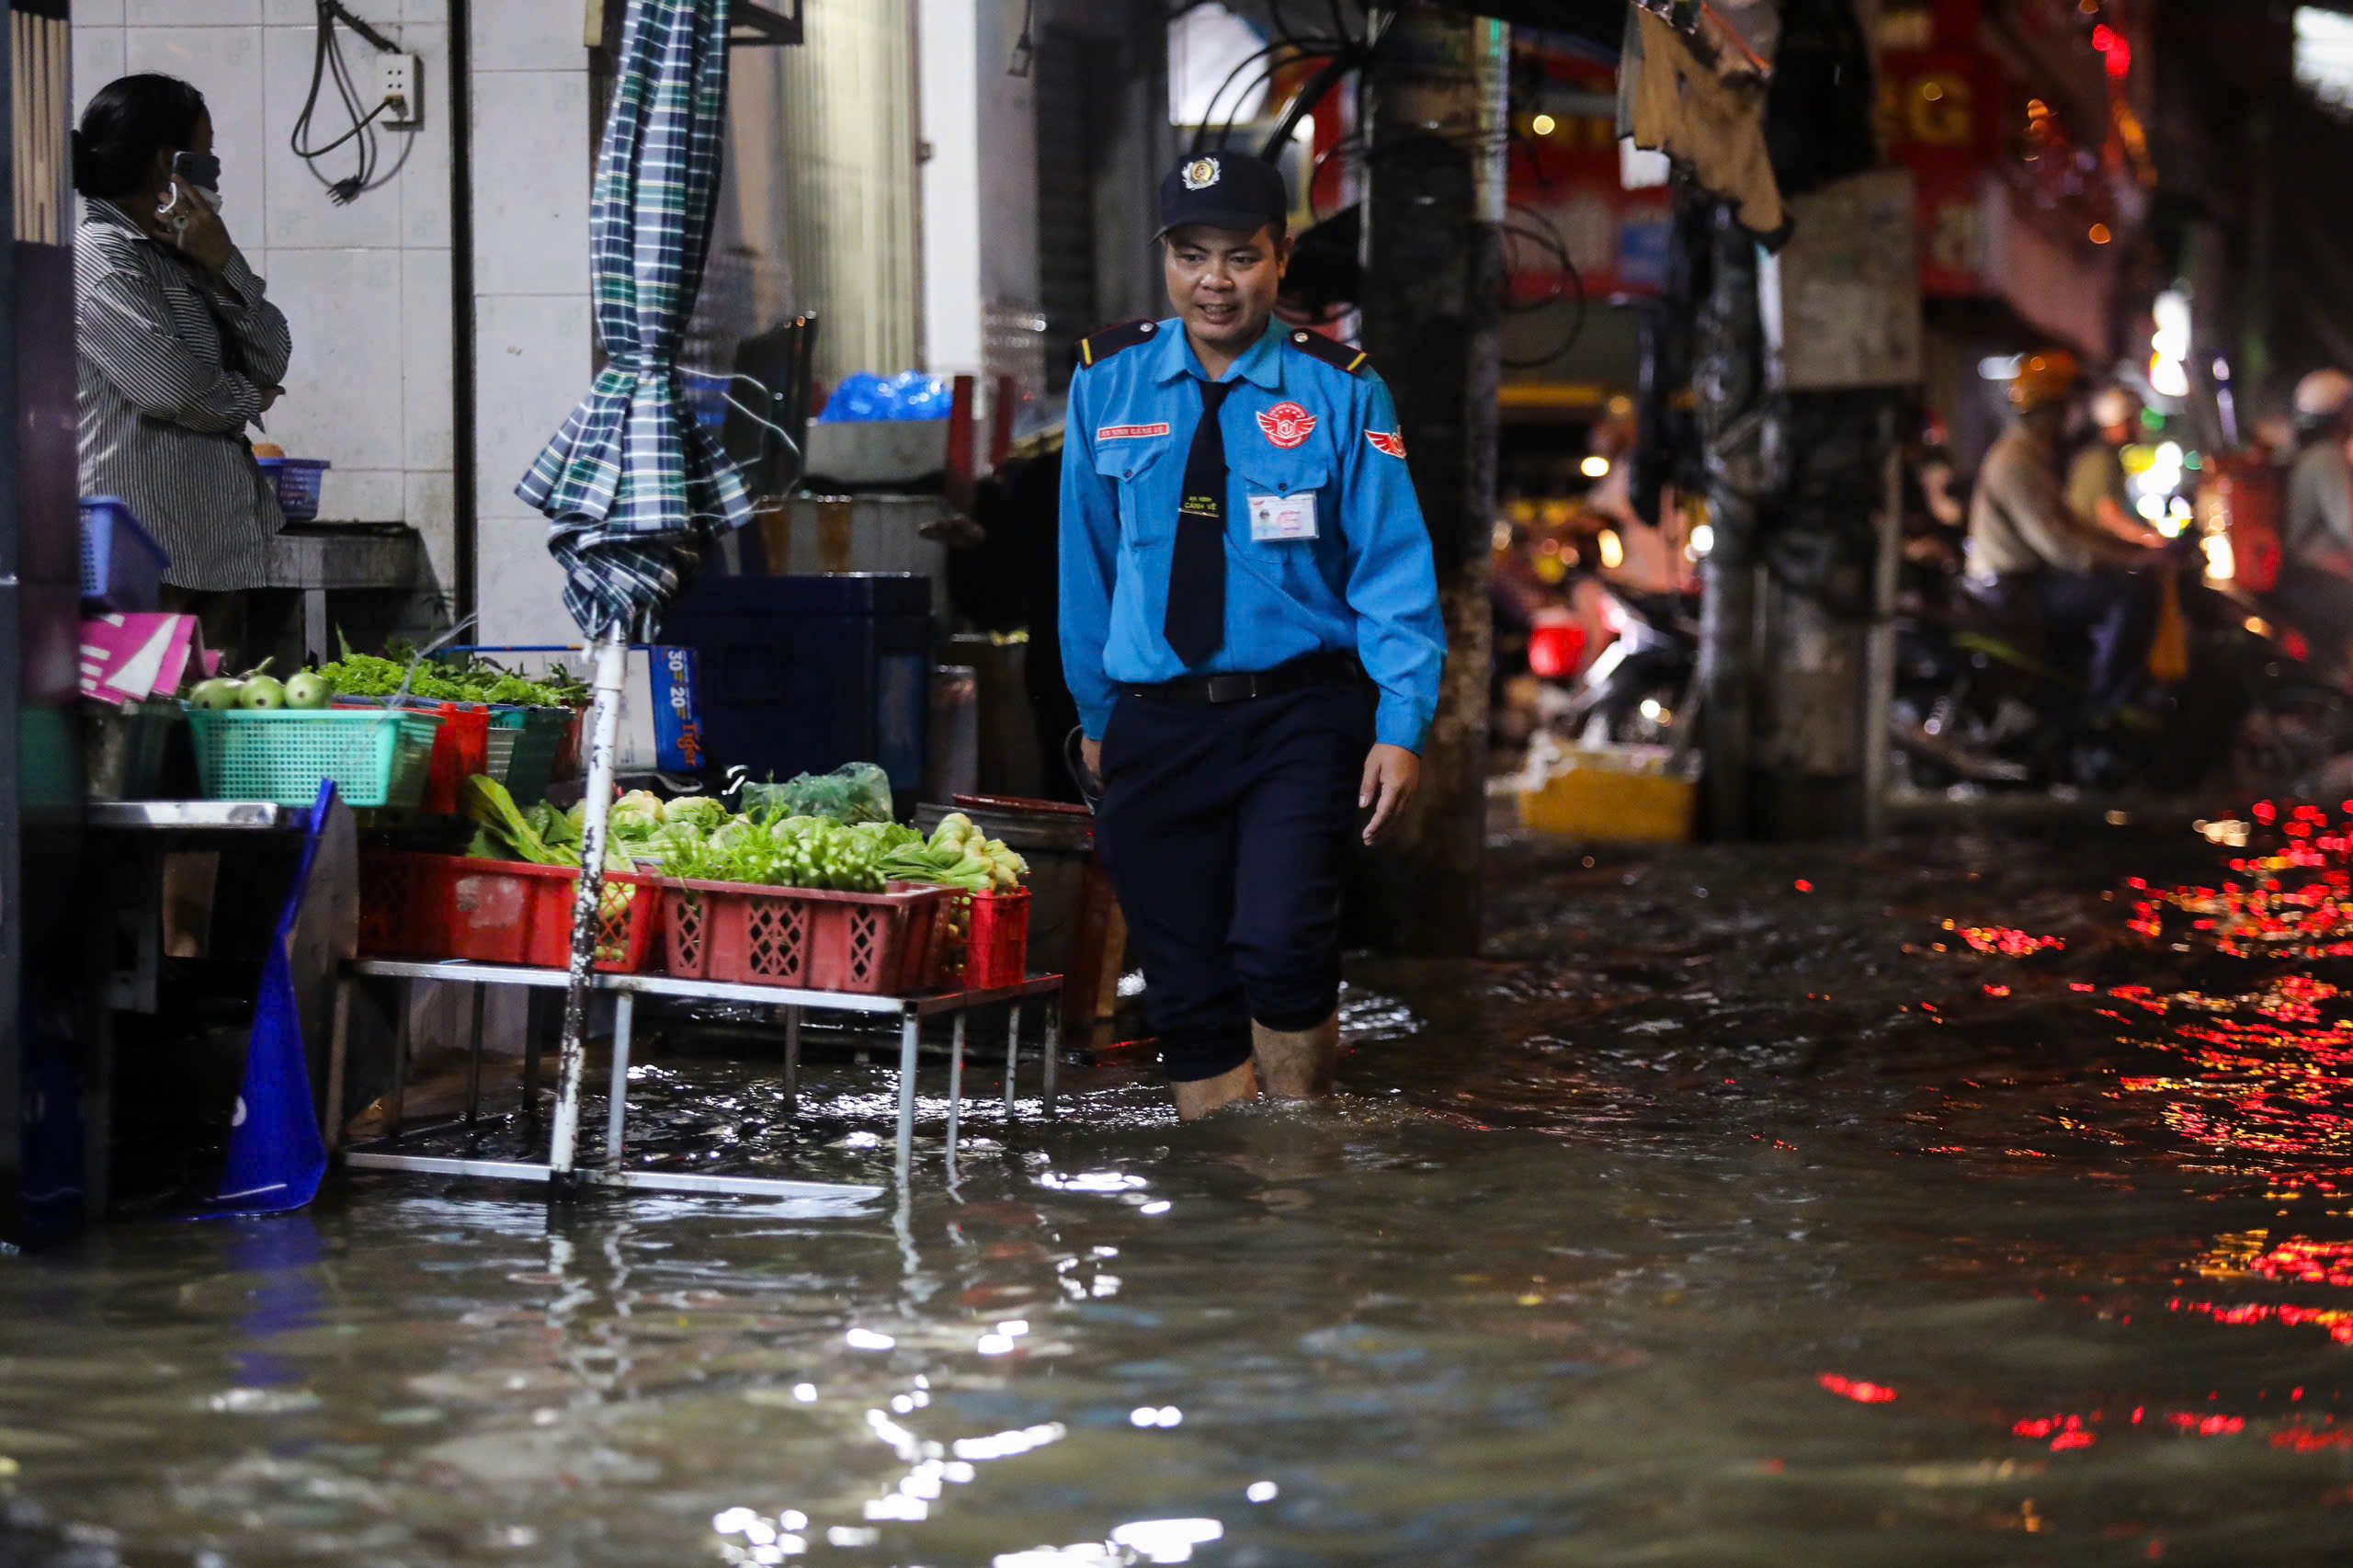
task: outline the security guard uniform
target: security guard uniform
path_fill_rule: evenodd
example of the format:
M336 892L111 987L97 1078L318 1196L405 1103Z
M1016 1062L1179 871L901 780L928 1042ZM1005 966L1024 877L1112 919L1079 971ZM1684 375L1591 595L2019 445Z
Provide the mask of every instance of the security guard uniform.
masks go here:
M1211 387L1180 319L1128 323L1085 339L1069 398L1061 517L1061 638L1066 676L1087 735L1102 743L1097 845L1119 894L1147 981L1147 1007L1172 1081L1214 1078L1250 1060L1253 1021L1281 1032L1314 1028L1333 1014L1338 989L1339 891L1367 754L1376 740L1418 752L1437 704L1445 647L1431 549L1408 472L1392 395L1359 350L1277 323ZM1178 535L1204 400L1215 400L1224 449L1222 630L1212 651L1190 663L1172 644L1172 574L1181 580Z

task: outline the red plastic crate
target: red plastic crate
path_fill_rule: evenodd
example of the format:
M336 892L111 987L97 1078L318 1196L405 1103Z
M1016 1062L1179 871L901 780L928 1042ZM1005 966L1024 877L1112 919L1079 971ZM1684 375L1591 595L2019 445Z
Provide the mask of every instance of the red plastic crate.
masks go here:
M1025 888L1009 892L971 893L945 889L937 923L930 972L932 988L949 990L991 990L1017 984L1026 979L1031 893Z
M436 736L421 810L429 813L454 815L461 812L460 788L464 778L488 770L488 740L492 713L486 705L451 701L433 702L412 701L402 703L403 710L441 717L442 722ZM334 705L338 708L382 707L382 703L356 699L338 699Z
M574 909L579 873L574 869L415 853L378 851L363 854L361 868L361 950L373 956L404 956L557 969L569 967ZM657 881L642 874L607 873L596 968L608 972L638 972L645 968L661 911Z
M673 879L663 885L667 970L673 977L878 995L904 994L926 988L938 889L908 887L871 895Z

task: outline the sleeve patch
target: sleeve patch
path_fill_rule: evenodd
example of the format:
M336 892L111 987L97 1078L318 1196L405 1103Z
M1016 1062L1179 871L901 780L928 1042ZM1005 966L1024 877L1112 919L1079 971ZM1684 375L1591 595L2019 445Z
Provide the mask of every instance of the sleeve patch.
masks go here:
M1401 431L1389 432L1368 430L1365 437L1377 449L1393 458L1402 460L1407 456Z

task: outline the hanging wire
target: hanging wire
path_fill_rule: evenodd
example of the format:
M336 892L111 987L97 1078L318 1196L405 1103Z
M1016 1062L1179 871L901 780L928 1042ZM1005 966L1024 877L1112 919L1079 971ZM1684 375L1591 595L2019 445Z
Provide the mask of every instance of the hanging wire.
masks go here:
M1573 296L1574 309L1570 326L1560 343L1546 354L1529 359L1503 358L1502 365L1514 369L1538 369L1566 354L1581 337L1589 315L1589 298L1583 279L1556 225L1539 210L1513 202L1506 211L1520 215L1526 223L1507 221L1503 226L1503 233L1538 245L1553 258L1563 273L1563 286L1545 300L1517 305L1506 300L1504 309L1513 313L1531 313Z
M313 68L308 93L290 136L290 148L326 185L331 201L342 206L389 180L391 173L378 179L379 152L374 122L390 108L390 100L380 98L372 108L368 108L344 58L337 26L348 26L381 52L397 53L397 46L336 0L316 0ZM323 91L330 80L350 127L342 135L317 146L307 145ZM357 165L352 175L331 180L318 168L318 160L355 142Z
M722 372L702 367L679 363L676 368L681 373L728 382L731 390L722 394L725 403L782 442L796 465L790 481L783 485L779 494L789 494L797 488L807 474L807 457L801 442L791 432L738 399L732 389L734 381L747 382L774 405L779 395L756 376L741 371ZM726 471L744 480L748 464L739 460L728 462Z
M1288 46L1277 41L1249 54L1235 64L1205 105L1202 123L1195 128L1188 145L1188 155L1199 155L1209 148L1206 138L1216 113L1217 106L1244 72ZM1269 66L1256 80L1263 81L1269 77L1274 68ZM1230 114L1227 123L1229 130L1233 120ZM1242 102L1248 101L1245 88Z

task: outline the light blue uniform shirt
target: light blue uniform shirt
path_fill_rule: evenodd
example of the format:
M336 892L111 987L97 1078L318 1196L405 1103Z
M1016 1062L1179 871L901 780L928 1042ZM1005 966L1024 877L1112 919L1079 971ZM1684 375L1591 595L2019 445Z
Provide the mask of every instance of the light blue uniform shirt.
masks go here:
M1438 703L1445 647L1431 547L1407 470L1392 394L1369 368L1351 373L1301 348L1279 323L1229 369L1226 381L1246 382L1227 394L1221 415L1227 464L1225 641L1203 665L1187 667L1169 646L1163 632L1182 482L1200 412L1203 368L1178 319L1154 324L1148 341L1111 354L1076 373L1069 394L1060 525L1062 639L1066 677L1089 738L1101 738L1120 686L1155 684L1199 674L1259 672L1321 651L1355 651L1379 689L1377 740L1418 751ZM1312 495L1313 538L1296 536Z

